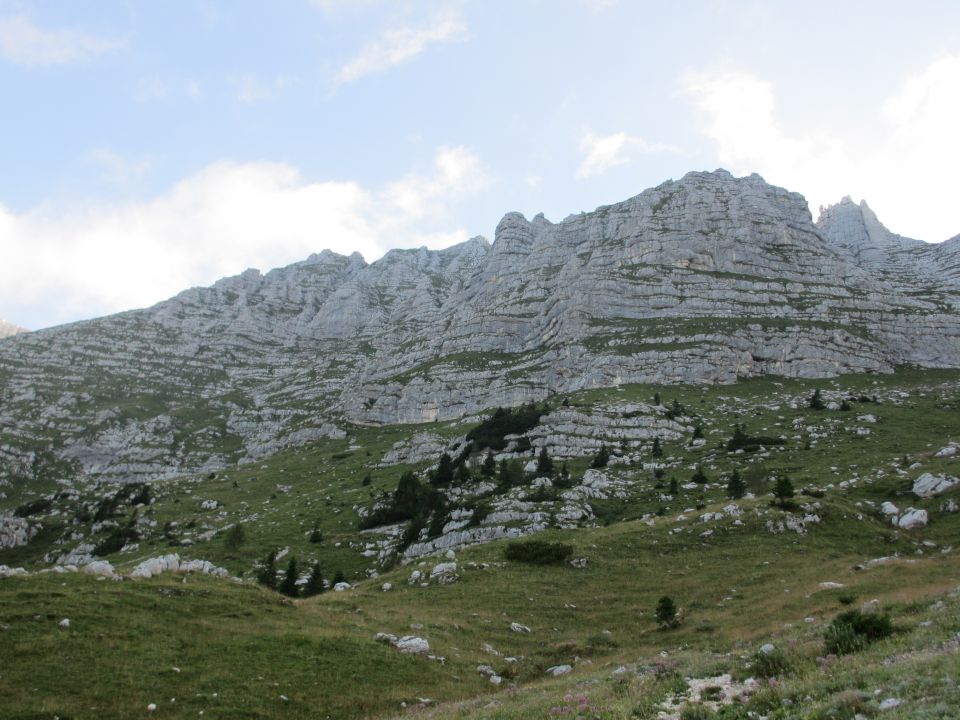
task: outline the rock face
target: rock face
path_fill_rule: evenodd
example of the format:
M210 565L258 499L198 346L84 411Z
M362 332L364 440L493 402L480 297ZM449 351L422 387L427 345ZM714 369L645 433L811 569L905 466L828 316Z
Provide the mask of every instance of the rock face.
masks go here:
M414 423L453 418L575 390L629 383L726 383L750 376L826 377L848 372L888 372L904 362L930 367L960 367L959 268L960 239L931 246L888 233L866 206L846 201L827 209L815 226L801 196L770 185L757 175L740 178L720 171L690 173L623 202L556 222L509 213L502 219L492 245L481 237L441 251L394 250L373 264L325 251L302 262L264 274L252 269L207 288L195 288L150 308L0 340L0 481L83 475L126 481L154 479L189 472L206 472L323 437L343 437L345 423ZM580 432L581 419L573 412L549 418L571 455L588 452L594 440ZM636 425L619 429L641 441L679 428ZM434 450L432 437L424 437L420 451Z

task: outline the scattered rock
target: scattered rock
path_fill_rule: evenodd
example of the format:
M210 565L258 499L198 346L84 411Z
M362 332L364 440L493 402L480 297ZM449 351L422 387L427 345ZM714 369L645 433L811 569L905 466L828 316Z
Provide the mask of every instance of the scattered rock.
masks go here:
M573 668L568 664L560 664L562 665L553 666L547 669L546 673L553 676L560 676L565 675L571 672Z
M416 636L402 636L394 644L402 653L411 654L419 654L428 653L430 649L428 641L423 638Z
M514 622L512 622L510 627L511 631L518 633L532 633L531 628L521 624Z
M934 475L930 473L923 473L913 482L912 492L920 498L926 498L933 497L947 491L960 484L960 479L943 475Z
M71 625L70 621L68 618L64 618L58 623L58 627L62 629L69 629Z
M893 524L903 529L911 529L926 526L928 521L928 515L926 510L920 509L908 508L907 511L897 518L893 518Z

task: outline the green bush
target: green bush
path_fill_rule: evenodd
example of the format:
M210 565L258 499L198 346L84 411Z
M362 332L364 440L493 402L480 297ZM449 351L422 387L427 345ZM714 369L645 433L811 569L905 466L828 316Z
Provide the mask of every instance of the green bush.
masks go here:
M513 542L508 545L504 554L507 560L539 565L560 564L565 562L571 558L574 550L572 545L556 542L549 542L537 540L532 540L521 542Z
M678 612L674 601L668 596L662 596L659 600L655 612L655 617L661 629L676 628L679 624Z
M791 672L792 668L791 663L783 651L775 648L772 652L766 653L758 651L752 658L751 667L751 673L758 677L765 678L781 677Z
M686 704L683 708L680 714L680 720L710 720L716 716L710 707L702 704Z
M52 505L52 500L47 498L41 498L21 505L14 510L14 515L21 518L25 518L37 514L44 513L51 509Z
M850 654L861 650L871 643L890 636L893 632L892 621L888 615L876 613L863 613L859 610L851 610L837 616L826 630L824 635L826 652L838 655Z

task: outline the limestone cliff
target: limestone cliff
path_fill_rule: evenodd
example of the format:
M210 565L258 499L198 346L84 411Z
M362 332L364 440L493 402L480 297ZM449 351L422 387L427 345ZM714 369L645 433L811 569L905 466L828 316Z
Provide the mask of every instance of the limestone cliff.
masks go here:
M691 173L620 203L553 222L509 212L500 222L492 245L481 237L441 251L395 250L373 263L324 251L302 262L263 274L255 270L180 294L151 308L9 338L0 343L0 481L81 473L125 480L157 478L264 456L283 446L343 434L349 423L420 422L454 417L588 387L637 382L727 383L760 373L817 378L852 372L888 372L904 362L933 367L960 367L959 239L932 246L887 232L868 207L843 200L814 224L802 196L770 185L757 175L740 178L718 171Z

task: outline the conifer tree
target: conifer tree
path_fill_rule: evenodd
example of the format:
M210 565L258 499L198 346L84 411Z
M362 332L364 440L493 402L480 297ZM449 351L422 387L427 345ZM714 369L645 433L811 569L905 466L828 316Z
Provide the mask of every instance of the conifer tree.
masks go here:
M592 461L590 467L596 469L607 466L610 456L610 450L604 445L599 450Z
M448 485L452 482L454 470L453 466L452 459L447 453L443 453L439 460L437 468L434 473L432 479L432 484L436 486L444 486Z
M782 509L786 509L788 505L789 500L794 497L795 493L792 483L787 475L779 474L776 480L774 490L774 494L778 501Z
M257 579L259 583L271 589L276 589L277 585L277 573L275 563L276 551L272 550L267 555L263 566L259 571L257 575Z
M245 530L242 523L235 523L227 533L224 540L225 547L231 551L236 551L245 542Z
M659 437L655 437L653 445L651 452L652 457L659 458L663 456L663 451Z
M740 499L746 494L746 485L738 469L735 468L728 481L727 488L727 496L733 499Z
M815 410L824 410L826 406L825 405L822 399L821 393L819 389L816 389L813 394L810 398L808 402L809 408Z
M291 557L283 580L278 588L281 593L289 597L296 597L298 594L298 589L296 582L299 576L298 569L295 557Z
M303 589L303 597L310 597L322 593L324 589L323 579L321 575L321 570L319 561L314 561L309 578Z
M548 453L546 446L544 446L541 451L538 457L537 470L538 475L551 476L554 471L554 464Z
M659 600L656 607L655 615L657 622L661 629L676 628L679 623L677 615L677 609L673 600L668 596L662 596Z
M493 477L496 471L496 462L492 451L488 451L487 455L481 467L481 474L487 477Z

